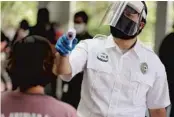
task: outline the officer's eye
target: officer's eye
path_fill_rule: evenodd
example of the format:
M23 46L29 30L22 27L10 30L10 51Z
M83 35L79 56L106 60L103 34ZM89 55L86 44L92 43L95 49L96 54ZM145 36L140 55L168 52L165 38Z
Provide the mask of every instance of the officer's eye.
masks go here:
M128 12L125 12L124 15L130 18L132 18L134 15Z

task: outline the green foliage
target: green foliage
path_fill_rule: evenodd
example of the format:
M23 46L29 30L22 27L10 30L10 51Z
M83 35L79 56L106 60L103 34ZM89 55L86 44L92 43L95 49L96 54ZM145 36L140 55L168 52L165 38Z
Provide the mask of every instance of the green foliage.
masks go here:
M94 35L99 34L104 34L108 35L109 33L109 27L107 26L101 26L100 23L105 12L106 12L106 8L110 5L110 3L105 1L101 2L97 1L98 2L94 1L85 2L81 1L78 1L76 4L76 11L84 10L89 16L90 19L88 27L90 34ZM90 7L87 7L88 6Z
M156 16L155 18L156 14L156 3L157 2L153 1L148 2L150 1L146 2L148 8L147 23L144 28L142 32L139 36L139 38L142 42L151 47L155 46L154 45L155 37L155 30Z
M2 28L11 27L18 27L19 22L23 19L29 20L27 21L31 24L29 25L34 25L36 23L36 19L37 7L38 2L34 1L24 1L26 2L22 1L1 1L1 18L2 24L1 22Z

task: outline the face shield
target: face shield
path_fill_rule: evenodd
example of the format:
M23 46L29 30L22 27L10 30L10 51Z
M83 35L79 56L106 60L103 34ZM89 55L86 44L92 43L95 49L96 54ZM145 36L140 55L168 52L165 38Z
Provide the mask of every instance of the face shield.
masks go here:
M108 25L114 27L125 34L129 36L135 35L139 30L140 22L142 19L142 18L146 19L146 14L144 10L144 6L142 2L140 1L119 1L112 3L112 4L108 9L106 12L102 21L101 24Z

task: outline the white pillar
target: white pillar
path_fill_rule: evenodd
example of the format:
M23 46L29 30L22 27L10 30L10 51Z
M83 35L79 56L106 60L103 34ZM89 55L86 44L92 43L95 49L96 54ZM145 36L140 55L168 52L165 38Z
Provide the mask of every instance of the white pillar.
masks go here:
M43 8L47 8L47 6L49 2L50 1L38 1L39 5L38 3L38 9Z
M66 31L67 30L69 26L70 12L70 1L51 1L53 2L49 2L47 8L49 9L50 15L50 21L53 21L58 22L62 25L64 30Z
M168 15L167 11L168 1L157 1L156 17L156 21L155 32L155 51L158 55L159 48L163 39L164 38L166 34L167 18L167 13Z
M72 27L73 18L72 18L73 16L72 11L74 10L72 10L74 3L73 5L71 1L51 1L53 2L49 2L47 6L48 9L50 13L50 21L53 22L59 22L61 25L65 33L67 31L69 27ZM57 81L56 94L59 99L61 99L62 95L62 80L59 78L57 78Z

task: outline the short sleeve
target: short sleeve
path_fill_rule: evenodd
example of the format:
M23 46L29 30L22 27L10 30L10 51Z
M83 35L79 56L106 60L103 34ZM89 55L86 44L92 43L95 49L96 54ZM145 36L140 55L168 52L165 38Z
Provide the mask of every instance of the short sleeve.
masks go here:
M69 105L69 110L68 108L69 113L68 117L77 117L77 112L74 107L73 107Z
M63 117L77 117L77 112L75 108L69 104L67 103L62 102L63 106L62 104L62 107L66 114L65 113Z
M158 72L156 74L156 79L152 88L148 91L147 96L147 105L149 109L153 109L164 108L170 105L169 91L168 86L167 78L166 74L165 69L162 63L159 64L161 64L159 68L158 66Z
M76 45L76 46L73 51L72 51L70 55L69 60L71 67L72 72L71 76L69 75L59 75L60 78L65 81L69 81L77 74L83 71L85 67L87 61L88 49L86 40L82 41L80 41L80 43Z

